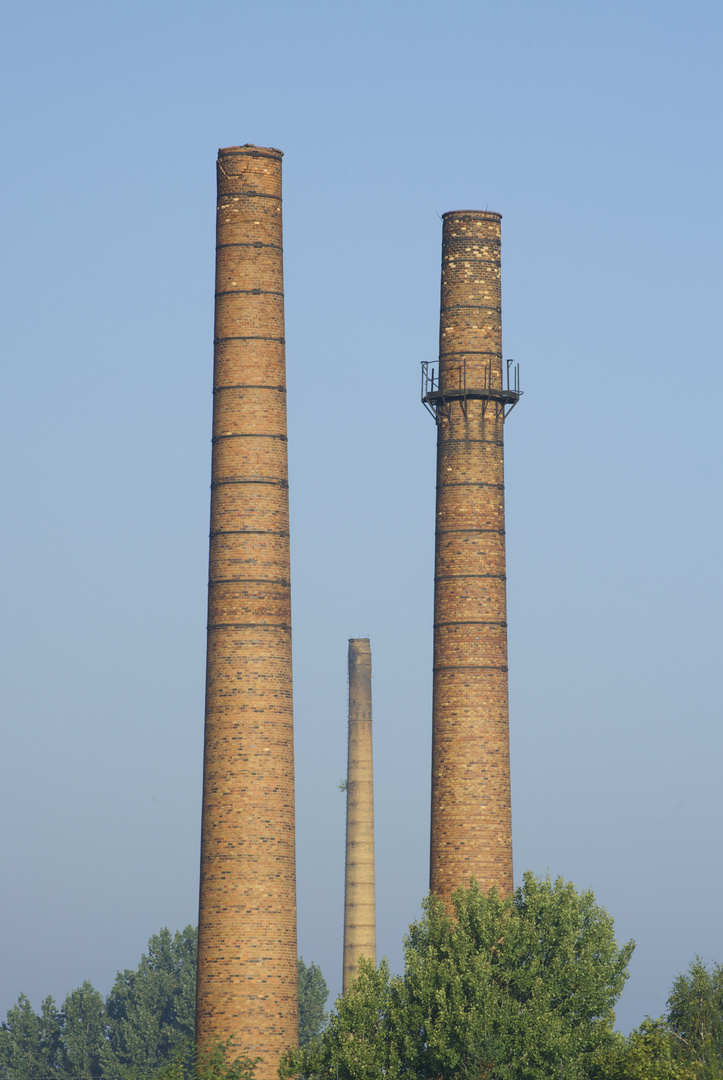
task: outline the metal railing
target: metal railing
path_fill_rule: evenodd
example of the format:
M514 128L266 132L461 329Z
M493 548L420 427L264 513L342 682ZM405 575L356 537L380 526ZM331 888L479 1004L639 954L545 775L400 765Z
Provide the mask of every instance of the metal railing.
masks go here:
M436 421L441 407L450 408L453 401L459 401L466 417L466 404L468 400L495 401L501 405L505 420L521 397L519 363L512 359L505 360L503 386L499 389L492 386L492 361L488 362L482 373L482 385L467 386L467 365L466 358L462 358L460 363L445 361L445 386L443 391L440 385L440 360L421 362L421 401Z

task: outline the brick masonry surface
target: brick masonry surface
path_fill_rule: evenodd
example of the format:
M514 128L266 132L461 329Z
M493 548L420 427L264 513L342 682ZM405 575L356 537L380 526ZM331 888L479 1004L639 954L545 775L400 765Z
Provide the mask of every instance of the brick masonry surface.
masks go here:
M505 895L512 891L512 858L508 707L503 442L503 406L498 400L462 396L438 405L438 424L434 628L433 737L430 888L449 904L452 891L474 877L484 890L494 885ZM441 294L439 388L441 392L502 389L501 297L500 292L500 216L496 213L467 211L444 214Z
M293 739L289 537L280 151L244 145L218 151L217 251L215 307L214 388L206 708L202 825L196 1037L202 1050L230 1038L230 1056L242 1051L261 1059L256 1080L275 1079L280 1052L297 1042L298 1026Z
M372 731L371 668L370 643L368 639L350 639L348 653L349 693L346 846L344 942L343 963L343 992L347 990L357 974L359 957L366 957L376 963L376 932Z

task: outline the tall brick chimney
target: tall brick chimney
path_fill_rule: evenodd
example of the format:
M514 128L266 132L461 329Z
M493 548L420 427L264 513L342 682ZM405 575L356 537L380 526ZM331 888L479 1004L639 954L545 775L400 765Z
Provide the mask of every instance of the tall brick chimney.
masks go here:
M349 694L345 899L343 968L343 990L345 994L357 974L359 957L365 957L376 963L376 935L372 731L371 674L371 655L369 639L350 639L348 653Z
M247 145L218 151L213 433L206 703L196 1030L201 1051L230 1038L229 1057L244 1052L261 1058L256 1080L275 1080L280 1052L298 1039L295 847L288 492L280 151Z
M452 891L474 877L482 889L496 888L508 895L513 887L509 751L503 449L503 418L519 398L518 385L504 387L502 364L500 274L500 215L492 212L462 211L443 215L443 235L439 366L423 365L423 400L438 423L434 625L433 733L430 888L449 905Z

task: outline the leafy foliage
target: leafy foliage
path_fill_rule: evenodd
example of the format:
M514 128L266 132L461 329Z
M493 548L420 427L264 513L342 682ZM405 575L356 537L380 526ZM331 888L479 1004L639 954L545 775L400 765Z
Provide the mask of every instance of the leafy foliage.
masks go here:
M193 1065L195 992L196 930L190 926L172 936L166 928L152 937L136 971L119 972L107 1001L87 982L67 996L59 1011L51 997L44 1000L40 1016L36 1014L23 994L0 1028L0 1080L88 1080L107 1077L111 1080L131 1080L151 1076L174 1060L189 1073Z
M326 982L319 967L312 963L308 968L301 957L298 960L299 1029L299 1046L305 1046L319 1034L327 1018L324 1008L329 993Z
M66 997L61 1011L62 1025L58 1063L58 1071L62 1077L74 1077L85 1080L104 1075L109 1071L115 1071L117 1063L108 1041L108 1026L105 1003L101 995L87 981Z
M484 896L475 883L454 893L454 917L450 917L437 897L426 898L423 918L412 925L405 941L405 971L403 977L391 977L384 962L376 971L371 964L360 962L360 973L319 1040L302 1049L287 1051L279 1073L286 1080L296 1074L342 1080L371 1080L381 1073L400 1080L476 1080L486 1077L507 1080L539 1080L550 1077L582 1080L601 1051L616 1040L612 1030L614 1005L624 985L633 943L617 949L611 919L588 891L579 895L571 884L537 879L529 873L512 899L502 900L494 889Z
M697 955L685 975L679 975L674 982L668 1001L668 1024L686 1047L686 1053L700 1063L702 1080L719 1080L723 1075L723 965L717 964L709 971Z
M165 928L152 937L137 969L119 972L107 1001L110 1047L125 1076L150 1076L169 1061L180 1060L188 1071L192 1063L194 1046L197 930L188 925L184 930L173 935Z
M51 1076L57 1072L61 1051L62 1025L62 1014L58 1011L52 998L48 997L42 1003L40 1016L35 1013L27 997L21 994L16 1005L9 1010L0 1030L0 1076L4 1079Z
M251 1080L256 1061L243 1055L228 1063L227 1048L222 1045L197 1061L194 1044L197 931L189 926L173 935L167 928L152 936L136 970L120 971L106 1000L87 982L67 996L59 1010L50 996L44 1001L39 1015L23 994L0 1027L0 1080L176 1080ZM324 1006L329 993L319 966L299 961L299 1039L306 1044L318 1034L325 1021Z
M391 1030L389 1022L390 998L390 979L386 961L381 962L378 971L370 961L361 959L358 977L351 991L337 999L336 1012L320 1036L299 1050L293 1049L282 1055L279 1073L282 1080L300 1074L306 1077L327 1076L347 1080L377 1080L382 1072L391 1072L391 1062L395 1059L390 1042Z
M680 1039L670 1028L663 1017L654 1021L648 1018L626 1039L620 1036L598 1056L591 1071L590 1080L699 1080L702 1068L698 1062L690 1060Z
M226 1043L220 1042L208 1053L195 1055L191 1075L192 1080L253 1080L256 1066L261 1059L242 1054L229 1062L228 1051L231 1040L229 1039ZM189 1074L186 1062L177 1058L158 1072L153 1080L188 1080Z

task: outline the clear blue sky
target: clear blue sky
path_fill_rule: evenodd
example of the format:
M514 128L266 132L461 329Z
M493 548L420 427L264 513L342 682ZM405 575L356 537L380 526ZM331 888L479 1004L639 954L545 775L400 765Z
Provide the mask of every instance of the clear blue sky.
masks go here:
M379 2L47 2L5 1L0 16L3 130L2 209L2 533L0 863L2 870L0 1017L19 995L62 997L86 978L106 993L118 968L135 965L151 933L196 921L203 707L210 448L215 156L218 147L247 142L283 148L297 745L299 940L304 959L320 963L334 994L341 983L344 799L336 787L345 770L347 638L369 635L373 647L379 949L399 968L401 937L427 888L435 430L418 400L419 362L437 356L441 212L467 207L502 212L504 353L520 361L525 396L507 425L508 560L515 870L560 875L591 888L615 918L619 937L639 942L617 1019L624 1030L663 1011L671 980L694 956L723 961L721 605L722 294L721 6L712 2Z

